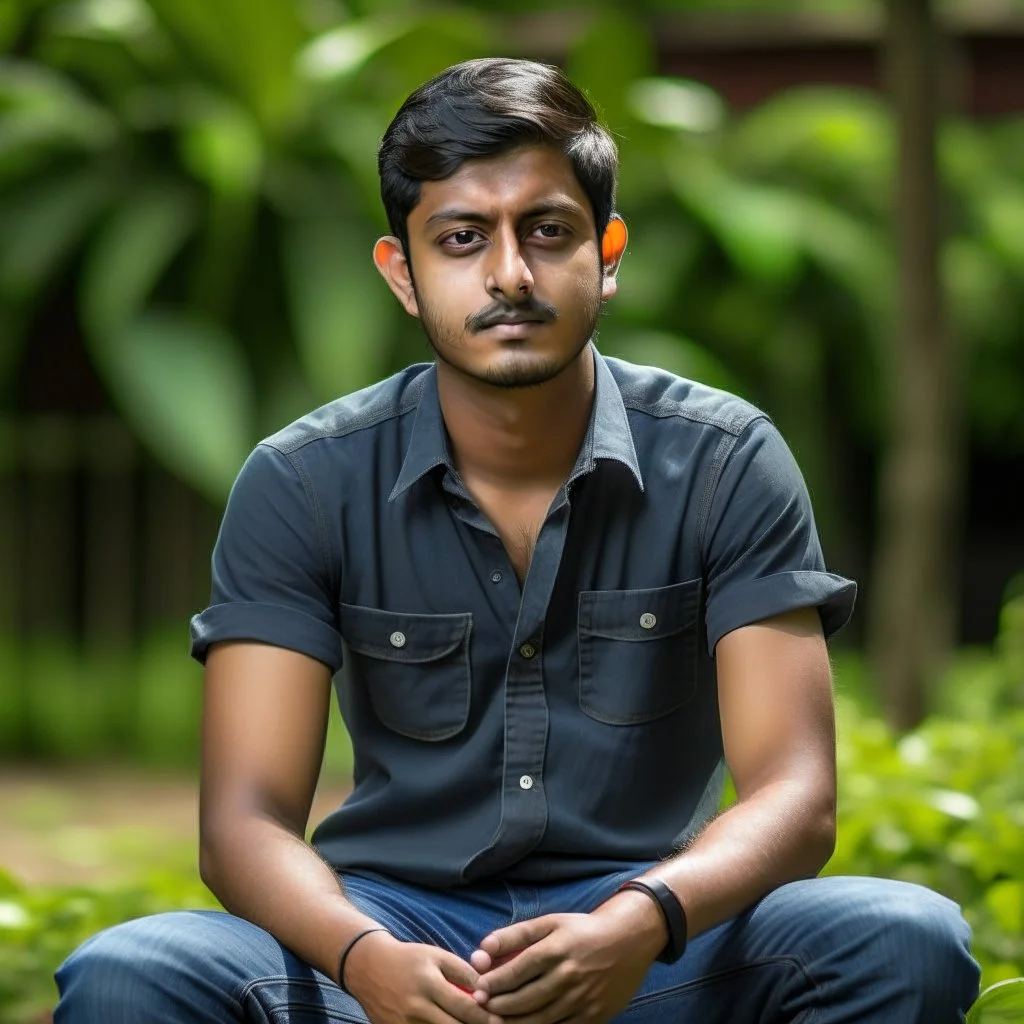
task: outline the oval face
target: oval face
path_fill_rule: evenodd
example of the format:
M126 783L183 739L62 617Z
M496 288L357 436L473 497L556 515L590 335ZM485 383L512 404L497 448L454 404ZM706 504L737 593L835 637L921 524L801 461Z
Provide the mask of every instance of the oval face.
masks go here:
M566 156L551 146L531 144L491 158L468 160L447 180L423 182L420 201L408 216L409 245L419 317L440 361L439 372L452 370L476 380L506 387L534 386L556 376L579 356L594 331L602 299L602 261L591 204Z

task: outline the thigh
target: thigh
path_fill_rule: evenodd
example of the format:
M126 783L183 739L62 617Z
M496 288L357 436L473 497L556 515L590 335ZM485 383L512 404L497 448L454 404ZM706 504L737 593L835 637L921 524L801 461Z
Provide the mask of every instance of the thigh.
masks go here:
M653 965L640 991L622 1016L630 1024L691 1024L766 1024L810 1020L820 1024L852 1020L890 1024L936 1023L959 1020L976 993L977 968L969 953L969 931L954 903L923 887L884 879L826 877L790 883L775 890L748 911L695 938L677 965Z
M223 911L183 911L150 916L123 923L93 936L74 952L57 971L56 980L61 997L54 1015L55 1024L218 1024L231 1020L301 1023L334 1020L363 1024L366 1018L357 1002L339 989L332 981L293 954L263 929Z
M265 930L239 917L220 911L186 911L149 916L115 926L89 939L65 961L55 976L61 996L55 1015L55 1024L115 1024L144 1021L165 1024L219 1024L226 1020L303 1024L313 1020L366 1021L362 1008L330 979L300 959ZM344 875L341 880L347 899L401 940L438 945L467 958L484 934L508 922L508 892L502 887L441 892L408 885L380 875Z

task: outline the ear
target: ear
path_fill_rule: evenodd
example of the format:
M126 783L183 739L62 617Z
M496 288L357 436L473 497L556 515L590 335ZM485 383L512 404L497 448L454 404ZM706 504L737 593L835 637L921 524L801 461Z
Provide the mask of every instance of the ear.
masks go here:
M394 236L384 236L377 241L373 250L373 260L376 267L407 313L415 317L419 316L418 306L408 261L400 239Z
M623 219L614 213L606 227L602 241L602 263L603 269L602 292L602 300L608 300L617 292L617 280L616 276L627 245L628 233Z

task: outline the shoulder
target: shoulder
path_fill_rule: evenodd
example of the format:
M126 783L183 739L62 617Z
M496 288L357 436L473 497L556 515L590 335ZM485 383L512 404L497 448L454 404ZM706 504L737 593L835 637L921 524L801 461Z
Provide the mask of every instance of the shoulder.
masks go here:
M337 441L367 431L382 427L401 418L417 408L424 386L424 372L430 369L432 363L415 364L384 380L330 402L294 421L261 441L260 446L271 449L285 456L291 456L321 442Z
M766 412L737 395L690 380L656 367L638 365L613 357L603 357L619 387L625 409L683 427L710 428L738 438L756 421L771 422Z

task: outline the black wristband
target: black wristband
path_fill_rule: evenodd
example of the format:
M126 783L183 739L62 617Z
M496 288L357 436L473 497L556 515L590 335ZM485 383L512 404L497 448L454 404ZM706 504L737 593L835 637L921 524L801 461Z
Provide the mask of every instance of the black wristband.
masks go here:
M658 905L663 915L668 933L668 943L656 959L663 963L674 963L682 957L686 949L688 925L684 909L679 899L667 884L658 879L650 878L643 880L635 879L628 881L619 887L619 891L631 889L645 893Z
M356 943L365 936L374 932L385 931L389 929L379 926L366 929L356 934L346 945L343 949L339 958L338 975L338 985L346 994L351 995L345 984L344 977L345 966L348 957Z

